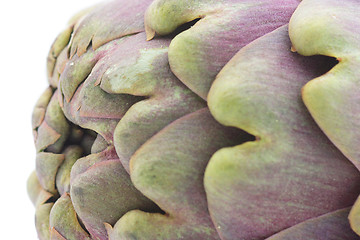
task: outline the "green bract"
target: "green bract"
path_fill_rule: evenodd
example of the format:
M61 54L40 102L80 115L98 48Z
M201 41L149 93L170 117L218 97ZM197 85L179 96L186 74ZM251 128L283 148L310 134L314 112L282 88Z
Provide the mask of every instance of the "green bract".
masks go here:
M75 16L53 44L48 59L49 86L36 104L33 115L33 127L36 150L36 170L27 181L29 195L36 208L36 228L40 239L73 240L200 240L261 240L349 240L360 239L360 166L360 9L360 2L353 0L196 0L112 0L88 9Z

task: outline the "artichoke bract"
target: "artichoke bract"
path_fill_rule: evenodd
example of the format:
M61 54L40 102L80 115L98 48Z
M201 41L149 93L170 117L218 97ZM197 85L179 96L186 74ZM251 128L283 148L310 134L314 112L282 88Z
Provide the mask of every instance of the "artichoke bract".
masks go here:
M216 0L112 0L86 9L71 19L67 28L57 37L50 50L47 63L48 87L35 105L32 122L36 152L36 169L28 179L28 193L35 207L35 225L40 240L142 240L216 240L286 240L349 240L360 239L360 96L360 2L353 0Z

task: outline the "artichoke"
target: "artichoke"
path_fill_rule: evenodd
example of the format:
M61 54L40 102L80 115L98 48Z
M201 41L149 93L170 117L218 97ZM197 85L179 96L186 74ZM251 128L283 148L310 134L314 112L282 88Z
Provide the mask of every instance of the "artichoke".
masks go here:
M39 239L74 240L133 240L137 239L156 240L196 239L249 240L258 239L281 240L349 240L360 239L360 153L360 2L355 0L135 0L112 0L85 10L76 15L52 45L47 62L49 86L35 105L32 120L36 154L36 170L28 179L28 193L36 208L35 221Z

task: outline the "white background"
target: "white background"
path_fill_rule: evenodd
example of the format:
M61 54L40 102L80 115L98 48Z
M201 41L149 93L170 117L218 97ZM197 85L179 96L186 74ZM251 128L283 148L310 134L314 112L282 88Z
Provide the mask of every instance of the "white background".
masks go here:
M21 0L19 1L5 1L1 3L0 22L0 75L1 79L0 94L0 140L1 171L0 176L0 199L1 239L22 240L36 240L37 236L34 224L34 208L27 195L26 188L26 180L35 167L35 151L32 138L31 121L32 110L38 98L47 86L46 71L46 59L49 49L57 34L61 32L72 15L86 7L93 5L101 0Z

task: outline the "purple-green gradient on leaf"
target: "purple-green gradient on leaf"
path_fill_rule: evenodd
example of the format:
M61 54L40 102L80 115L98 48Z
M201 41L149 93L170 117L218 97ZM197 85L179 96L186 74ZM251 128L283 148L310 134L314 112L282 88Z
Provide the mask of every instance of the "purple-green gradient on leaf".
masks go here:
M354 0L219 0L110 0L84 10L72 18L53 43L47 59L47 74L49 86L40 97L33 110L32 127L36 152L36 166L28 181L28 194L35 207L35 226L40 240L311 240L360 240L360 130L360 47L360 3Z
M223 0L219 1L209 0L170 0L166 1L158 0L154 0L146 11L145 21L148 38L152 38L155 33L162 35L167 34L176 29L180 25L195 19L200 19L195 25L188 30L177 35L171 42L169 49L169 60L170 66L175 75L186 85L192 90L200 96L205 99L212 83L216 75L220 70L231 58L239 49L259 37L287 23L300 0L263 0L259 1L249 0Z
M300 99L301 88L308 80L321 73L321 69L327 66L326 58L306 58L288 51L291 45L287 32L287 25L277 30L256 40L240 50L222 70L213 84L208 97L209 108L216 119L224 125L240 128L256 136L256 141L248 142L238 146L222 149L212 156L205 173L205 188L207 193L210 212L224 239L261 239L300 222L337 209L349 206L354 202L358 194L359 184L359 173L349 161L336 149L315 124Z

